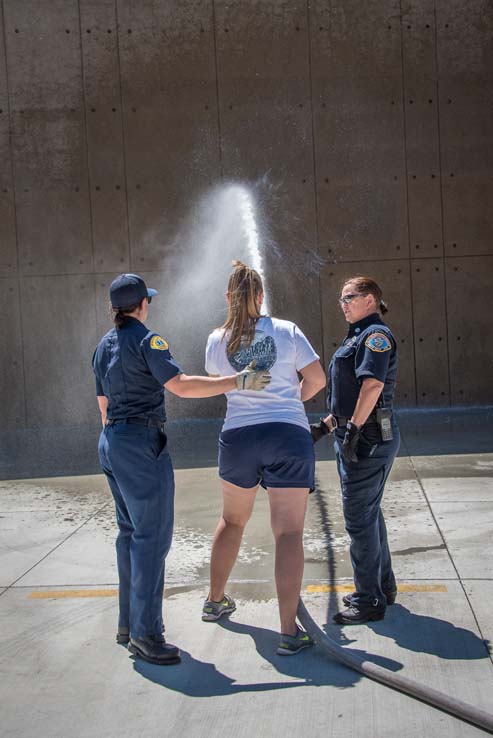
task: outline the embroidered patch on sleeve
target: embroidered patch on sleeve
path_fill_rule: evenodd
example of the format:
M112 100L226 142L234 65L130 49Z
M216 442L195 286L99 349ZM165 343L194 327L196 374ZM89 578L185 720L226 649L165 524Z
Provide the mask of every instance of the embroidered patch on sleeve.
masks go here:
M385 334L381 333L373 333L365 340L365 346L369 348L371 351L378 352L384 352L389 350L393 347L389 339Z
M150 347L153 349L159 350L163 351L168 349L168 344L165 339L158 335L154 335L151 339L150 343Z

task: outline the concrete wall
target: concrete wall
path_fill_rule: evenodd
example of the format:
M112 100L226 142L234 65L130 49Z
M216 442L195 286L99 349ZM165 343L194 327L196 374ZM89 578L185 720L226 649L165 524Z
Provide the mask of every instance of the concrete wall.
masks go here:
M3 476L13 476L27 444L34 453L47 443L60 460L77 455L84 444L93 444L97 425L90 357L100 335L108 328L105 306L108 283L121 271L139 271L151 283L179 285L180 271L171 266L176 252L190 248L179 236L194 204L220 182L240 182L254 192L261 220L272 312L297 321L328 360L345 329L335 300L342 280L355 273L370 273L381 283L390 306L389 321L399 338L401 361L398 402L405 407L493 402L490 298L493 267L493 12L489 0L374 0L233 0L3 0L0 39L0 295L2 314L0 391ZM217 315L202 316L200 336L170 336L166 322L177 304L167 304L156 327L186 355L186 371L201 371L206 331L217 324ZM170 402L172 417L220 414L222 402ZM191 324L201 312L201 303L188 300L184 311Z

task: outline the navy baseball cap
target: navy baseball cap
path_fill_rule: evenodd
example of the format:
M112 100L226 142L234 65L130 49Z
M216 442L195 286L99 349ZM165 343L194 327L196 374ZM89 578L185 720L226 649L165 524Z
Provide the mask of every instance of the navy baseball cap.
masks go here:
M135 274L121 274L110 284L110 300L113 308L120 309L124 309L139 304L146 297L151 297L158 294L157 290L148 288L142 278Z

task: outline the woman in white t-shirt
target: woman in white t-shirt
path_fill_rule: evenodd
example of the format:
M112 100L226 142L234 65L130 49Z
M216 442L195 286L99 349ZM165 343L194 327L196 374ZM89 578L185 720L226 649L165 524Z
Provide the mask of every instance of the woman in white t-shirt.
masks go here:
M238 554L245 525L250 517L259 483L269 494L272 528L276 543L275 576L280 610L281 636L277 654L291 655L313 644L308 635L297 626L296 617L304 566L303 531L308 494L314 485L314 449L303 404L325 386L325 376L317 354L295 323L260 315L264 289L259 274L237 260L227 286L228 316L224 325L210 334L206 350L206 370L212 376L224 376L243 369L253 362L256 369L270 372L272 382L261 392L227 392L227 413L219 441L219 471L223 494L223 511L214 536L210 566L211 580L210 591L203 609L202 620L214 621L236 609L233 599L225 593L224 589Z

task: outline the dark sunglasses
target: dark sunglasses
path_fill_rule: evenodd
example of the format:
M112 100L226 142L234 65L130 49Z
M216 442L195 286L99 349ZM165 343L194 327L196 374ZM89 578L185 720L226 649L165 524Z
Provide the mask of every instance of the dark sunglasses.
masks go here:
M151 304L152 300L152 296L148 296L147 299L148 304Z
M348 294L343 297L339 298L338 301L340 305L345 304L349 304L355 299L361 297L366 296L366 293L350 293L352 294Z

